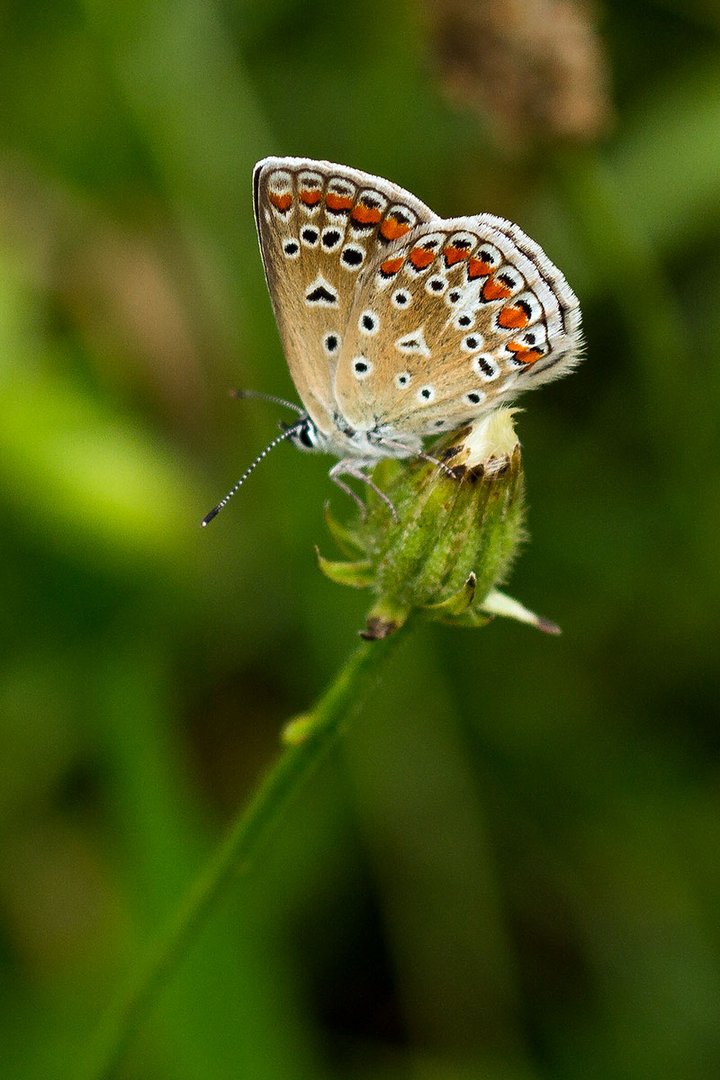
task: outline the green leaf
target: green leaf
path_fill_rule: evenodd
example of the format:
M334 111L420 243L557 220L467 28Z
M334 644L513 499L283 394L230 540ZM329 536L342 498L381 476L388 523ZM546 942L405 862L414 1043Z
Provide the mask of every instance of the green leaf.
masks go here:
M336 583L360 589L369 587L374 582L374 575L372 565L368 559L354 562L328 560L321 555L317 548L316 553L319 567L325 576Z

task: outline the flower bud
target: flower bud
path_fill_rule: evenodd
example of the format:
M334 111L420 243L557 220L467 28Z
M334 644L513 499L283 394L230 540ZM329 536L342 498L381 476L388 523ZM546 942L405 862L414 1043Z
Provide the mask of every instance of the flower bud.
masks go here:
M330 532L351 561L333 562L319 556L320 567L327 576L338 583L372 589L377 598L361 636L372 639L385 637L404 623L412 611L421 610L426 617L461 626L483 626L493 614L507 614L551 631L556 629L495 589L506 575L523 533L524 500L521 453L513 425L514 409L500 408L456 432L433 450L433 459L410 462L382 461L372 477L389 499L396 514L370 488L366 516L348 528L326 514Z

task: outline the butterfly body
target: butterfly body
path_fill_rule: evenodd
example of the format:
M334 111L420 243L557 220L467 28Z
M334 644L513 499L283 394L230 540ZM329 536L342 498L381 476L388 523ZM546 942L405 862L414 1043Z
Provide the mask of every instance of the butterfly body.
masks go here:
M356 430L347 425L339 415L332 418L333 428L330 432L321 431L309 415L305 413L295 426L297 430L290 436L290 440L299 450L331 454L342 459L354 460L359 467L366 467L387 456L402 458L414 456L422 450L422 440L417 437L404 434L402 444L398 444L397 436L392 429L384 430L379 424L368 430Z

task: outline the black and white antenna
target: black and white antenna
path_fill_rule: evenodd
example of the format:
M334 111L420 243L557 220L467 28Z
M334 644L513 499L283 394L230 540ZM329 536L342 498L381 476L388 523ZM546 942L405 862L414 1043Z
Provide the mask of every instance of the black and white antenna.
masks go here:
M244 390L237 390L232 392L233 396L241 399L246 398L258 398L280 404L296 411L301 415L301 420L288 427L268 444L249 465L236 483L220 502L202 519L201 526L206 527L219 513L236 493L259 464L274 448L300 431L306 420L302 410L295 404L273 396L254 391Z
M304 410L295 403L274 395L258 391L246 389L234 389L229 392L232 397L239 400L254 399L267 401L287 408L300 415L304 415Z

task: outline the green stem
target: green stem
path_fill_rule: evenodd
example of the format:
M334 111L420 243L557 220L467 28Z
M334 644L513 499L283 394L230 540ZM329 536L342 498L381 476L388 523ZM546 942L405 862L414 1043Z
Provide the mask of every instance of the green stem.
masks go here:
M193 941L212 908L227 889L232 888L236 875L247 871L251 857L256 856L270 829L334 745L345 724L355 715L366 699L376 680L382 663L402 636L398 633L386 639L360 643L310 712L287 725L284 752L261 782L249 805L239 816L213 855L194 881L138 973L133 977L104 1018L93 1041L90 1062L84 1073L89 1080L110 1080L117 1075L129 1046L165 984Z

